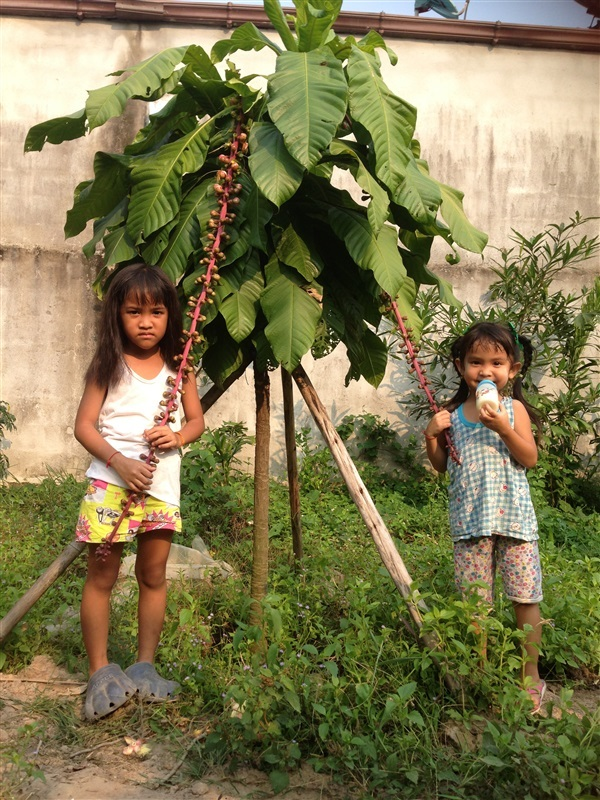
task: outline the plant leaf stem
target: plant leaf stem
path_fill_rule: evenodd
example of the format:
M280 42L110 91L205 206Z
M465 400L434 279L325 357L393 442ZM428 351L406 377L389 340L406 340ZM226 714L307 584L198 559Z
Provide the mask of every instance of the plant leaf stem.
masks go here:
M412 330L405 325L406 318L401 315L396 301L388 296L393 313L399 330L403 339L406 356L412 370L416 375L419 383L427 398L430 407L433 413L437 413L440 409L433 395L429 386L429 382L425 374L425 369L420 364L418 357L418 348L413 342L411 336ZM449 457L456 463L460 465L461 461L458 452L453 443L450 433L446 429L445 434Z
M205 303L213 303L212 297L215 293L212 284L220 280L217 263L225 257L220 244L228 238L224 228L233 222L235 215L231 213L230 206L239 204L238 195L243 187L234 181L239 168L238 155L246 153L248 148L243 115L240 111L233 111L235 121L235 131L229 146L229 155L221 154L218 159L223 167L217 171L217 181L214 185L214 189L220 209L212 212L208 227L212 229L209 244L203 249L207 255L199 262L206 267L206 272L197 279L196 283L203 286L197 298L191 296L187 303L194 309L186 312L191 321L189 329L184 330L185 343L182 353L175 358L180 364L175 378L170 376L167 380L170 389L164 393L164 398L161 402L161 411L155 418L157 425L164 425L175 420L170 413L178 408L178 397L185 374L194 373L192 347L202 341L202 337L196 330L198 323L204 322L206 318L201 312ZM124 502L121 514L114 522L112 531L96 549L96 557L105 561L121 525L124 519L132 516L131 506L140 502L143 494L132 491ZM140 456L147 464L156 463L156 450L150 446L148 453Z

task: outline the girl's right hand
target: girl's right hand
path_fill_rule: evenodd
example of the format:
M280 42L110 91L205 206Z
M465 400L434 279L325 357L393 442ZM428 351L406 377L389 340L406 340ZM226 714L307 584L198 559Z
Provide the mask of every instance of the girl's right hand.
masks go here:
M436 437L451 427L450 417L450 413L447 409L442 409L433 416L426 428L424 432L428 437Z
M126 484L128 488L134 491L143 492L148 490L152 482L153 474L156 468L156 464L147 464L145 461L129 458L117 452L111 459L111 464Z

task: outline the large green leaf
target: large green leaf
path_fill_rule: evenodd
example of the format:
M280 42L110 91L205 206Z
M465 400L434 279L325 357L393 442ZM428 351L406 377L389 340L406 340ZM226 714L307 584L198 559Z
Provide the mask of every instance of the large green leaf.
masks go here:
M444 184L440 183L442 202L440 210L443 218L450 228L454 241L461 247L476 253L482 253L488 241L487 235L473 226L468 219L464 211L463 202L464 194L458 190Z
M130 260L136 257L137 251L133 243L129 237L125 226L121 226L106 235L103 240L105 249L104 260L104 267Z
M342 155L351 158L354 163L349 168L360 188L371 197L367 207L367 214L370 226L376 235L388 217L389 201L388 195L362 161L354 143L334 139L331 143L330 150L331 155ZM343 165L338 164L341 168Z
M413 218L419 222L424 223L433 222L442 200L442 197L438 182L430 178L428 174L420 170L414 157L410 155L408 159L403 177L394 194L394 200L400 205L404 206Z
M178 218L176 217L160 229L148 239L146 244L141 249L141 255L144 262L151 265L156 265L160 259L169 242L169 238L173 229L178 224Z
M145 157L138 162L131 172L132 188L127 227L131 237L137 244L175 217L178 212L181 199L181 179L184 172L196 172L204 162L214 122L210 119L189 134L162 147L157 152Z
M317 254L312 252L307 244L301 237L291 224L285 230L276 248L276 252L280 261L287 265L296 269L305 280L309 283L313 281L320 273L323 265Z
M329 32L338 16L342 6L342 0L296 0L296 19L295 26L298 39L298 50L305 52L318 48L326 42Z
M298 162L307 168L311 168L318 161L335 134L345 115L348 91L341 63L333 56L328 48L322 48L306 53L283 52L277 59L276 71L269 80L269 92L268 109L271 119L282 133L287 149Z
M264 279L258 263L256 263L253 274L249 274L239 289L224 300L220 307L220 311L226 322L228 331L235 341L240 342L250 336L254 329L259 308L259 298L264 286Z
M106 231L116 227L124 221L128 202L128 198L123 198L123 200L112 209L107 215L98 218L94 221L92 238L84 245L82 249L84 254L87 258L91 258L95 253L96 247L98 243L103 237Z
M366 328L360 341L348 347L348 354L351 362L368 383L377 388L385 375L387 364L388 347L371 329Z
M396 54L386 43L381 34L371 29L367 34L358 41L357 46L363 51L368 52L374 55L377 48L383 49L385 50L392 65L396 65L398 61L398 58Z
M267 285L260 298L262 308L268 321L265 332L277 361L290 372L299 364L303 355L310 350L315 337L316 328L322 312L320 305L299 286L299 279L289 270L278 263L276 259L272 259L268 266L267 275Z
M81 137L86 133L87 125L85 108L70 115L52 119L38 124L32 127L27 134L24 147L24 152L41 151L45 143L57 144Z
M389 225L383 226L377 236L373 233L364 214L340 209L330 209L329 216L332 227L337 235L343 240L350 255L361 268L371 270L382 289L394 298L399 291L406 277L406 271L397 247L397 231Z
M224 321L221 317L217 316L211 326L210 338L211 343L202 357L202 369L215 384L220 387L227 378L241 366L244 360L244 352L240 345L229 335L225 327Z
M374 145L376 164L376 174L393 194L404 177L416 120L416 109L393 94L382 79L376 58L354 46L348 61L349 106L352 118L357 121L368 131Z
M273 205L259 190L255 182L251 180L251 185L244 201L244 212L249 230L249 245L266 253L269 245L269 230L268 225L273 215L274 209Z
M282 135L278 129L271 122L259 122L254 124L250 130L249 139L249 148L250 156L248 162L252 177L265 197L279 207L295 193L301 183L304 172L304 168L292 157L286 148Z
M290 30L286 20L279 0L263 0L264 9L275 30L278 32L284 45L287 50L294 51L298 49L296 41Z
M234 95L234 90L226 83L221 80L212 79L208 80L200 77L193 73L186 72L183 76L181 82L187 91L197 104L196 115L201 116L208 114L212 115L218 113L222 110L224 98Z
M234 31L229 39L219 41L214 44L211 51L211 58L214 63L221 62L228 55L239 50L248 51L252 50L259 51L266 47L270 48L277 54L281 53L281 48L273 42L252 23L246 22Z
M423 285L433 285L437 286L440 298L444 304L459 308L463 306L454 294L452 286L449 282L429 270L424 261L418 256L408 251L402 251L402 257L408 274L415 282L418 286Z
M157 149L164 144L173 136L178 136L188 133L196 127L196 120L197 104L190 94L185 90L181 90L164 105L159 111L150 115L148 124L137 133L133 142L124 148L124 153L128 155L140 155Z
M199 219L207 220L214 205L214 193L212 189L212 180L209 179L192 189L184 198L182 202L177 224L171 235L167 246L163 252L160 263L161 267L174 283L178 283L181 277L185 273L189 256L200 247L201 227Z
M68 211L64 229L65 237L69 238L77 235L84 230L89 220L95 218L104 216L113 210L115 206L121 202L128 192L128 166L131 160L126 157L99 151L94 158L94 180L80 185L76 189L73 207Z
M86 113L90 131L102 125L109 119L122 113L128 100L133 97L149 98L153 93L159 90L164 81L170 77L176 67L182 62L187 50L187 46L165 49L164 50L127 69L112 74L118 75L130 73L123 81L94 90L89 92L86 104Z
M221 77L217 69L214 65L208 53L200 45L190 45L187 49L185 56L182 59L183 63L189 65L195 74L204 79L209 80L220 80Z

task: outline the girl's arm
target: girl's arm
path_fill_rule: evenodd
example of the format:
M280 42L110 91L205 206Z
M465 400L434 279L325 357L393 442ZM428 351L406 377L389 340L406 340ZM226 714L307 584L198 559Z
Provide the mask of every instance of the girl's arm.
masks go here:
M161 450L176 448L189 444L199 438L204 431L205 425L203 414L195 377L190 378L186 376L183 381L183 388L185 392L182 397L182 405L185 418L185 423L179 432L175 432L167 425L158 425L144 432L146 440L154 447Z
M480 413L480 420L487 427L497 432L514 459L525 468L531 468L536 465L538 456L537 446L535 441L529 416L523 404L517 400L513 400L514 420L514 429L510 424L506 410L503 405L498 412L489 411L487 406L483 406Z
M154 464L146 464L140 460L127 458L120 453L108 442L102 437L97 428L98 419L106 393L106 387L101 387L93 382L87 381L80 403L75 420L74 433L75 437L92 456L104 462L109 462L130 489L137 491L145 491L150 487L153 473L156 468Z
M426 439L426 448L428 459L436 471L443 474L447 469L447 460L448 456L445 432L450 426L450 412L444 409L435 414L430 421L424 432Z

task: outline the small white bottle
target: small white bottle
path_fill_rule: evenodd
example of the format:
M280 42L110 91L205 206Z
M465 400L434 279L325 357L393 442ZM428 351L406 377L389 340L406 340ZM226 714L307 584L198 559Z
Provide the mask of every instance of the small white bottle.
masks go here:
M476 390L476 408L479 412L484 405L488 405L492 411L498 411L500 403L497 388L494 382L488 379L480 381Z

